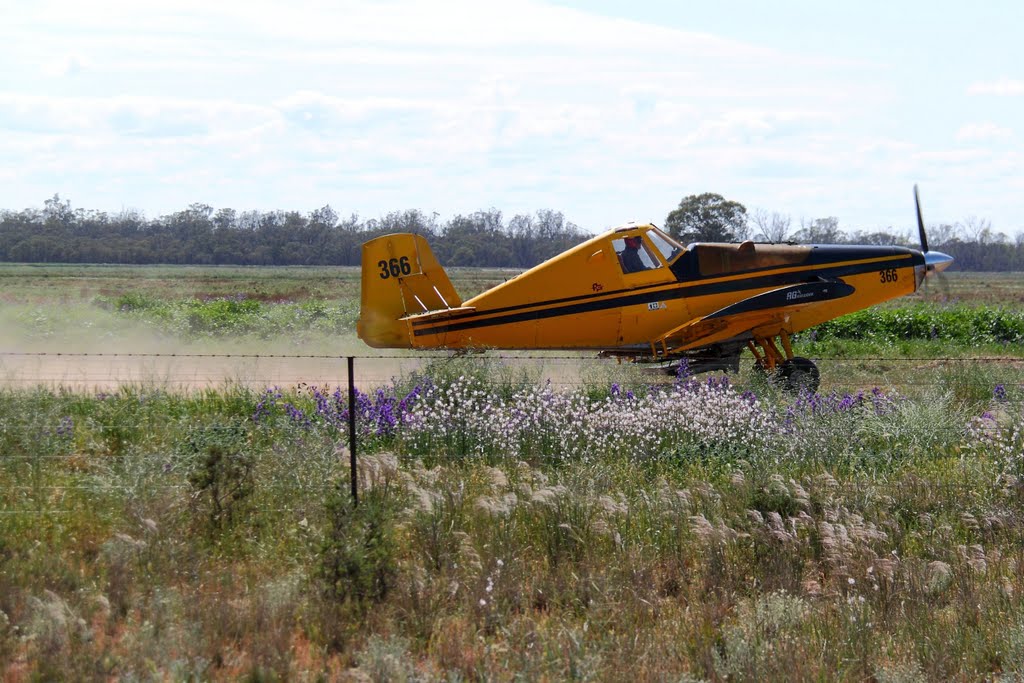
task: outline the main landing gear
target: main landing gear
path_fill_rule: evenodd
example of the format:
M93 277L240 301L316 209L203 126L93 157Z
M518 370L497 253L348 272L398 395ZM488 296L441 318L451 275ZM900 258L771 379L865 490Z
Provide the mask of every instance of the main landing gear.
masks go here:
M794 356L788 333L780 330L779 337L784 351L779 350L773 337L756 338L748 342L748 347L755 359L755 368L767 374L782 387L788 391L801 391L816 392L820 384L820 373L814 362L807 358Z

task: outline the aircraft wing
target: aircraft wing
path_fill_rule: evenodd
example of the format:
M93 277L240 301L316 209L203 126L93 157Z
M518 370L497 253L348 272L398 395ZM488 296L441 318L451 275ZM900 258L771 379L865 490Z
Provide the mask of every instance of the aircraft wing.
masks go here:
M787 326L790 316L797 311L803 311L810 307L827 306L830 301L850 295L855 291L854 287L840 280L823 280L778 288L739 301L699 319L694 320L669 331L654 342L670 349L681 351L697 348L747 335L754 336L762 331L765 336L776 334Z

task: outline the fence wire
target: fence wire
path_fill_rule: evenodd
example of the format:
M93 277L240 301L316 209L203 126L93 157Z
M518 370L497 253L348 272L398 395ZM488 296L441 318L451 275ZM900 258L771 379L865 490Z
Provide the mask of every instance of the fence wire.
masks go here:
M356 385L363 391L392 381L430 365L450 361L495 363L529 372L551 385L567 389L595 382L594 372L636 371L654 382L671 376L649 364L598 358L592 353L412 354L368 354L360 355L224 353L0 351L0 388L54 387L82 391L117 388L124 385L153 386L183 391L240 386L256 389L274 386L341 385L347 382L346 361L352 357L356 365ZM838 387L859 389L883 386L898 388L942 387L948 380L940 373L950 369L984 372L1006 387L1020 387L1024 382L1024 355L953 357L876 357L812 356L822 372L823 388ZM744 358L738 378L741 382L753 362ZM994 373L1005 372L1004 379Z

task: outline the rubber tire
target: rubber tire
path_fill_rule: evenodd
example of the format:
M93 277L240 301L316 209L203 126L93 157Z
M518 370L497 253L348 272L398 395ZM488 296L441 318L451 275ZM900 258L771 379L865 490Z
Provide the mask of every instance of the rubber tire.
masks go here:
M776 370L776 378L782 388L788 391L795 392L805 390L811 393L816 393L820 385L820 372L814 362L807 358L801 357L795 357L779 364Z

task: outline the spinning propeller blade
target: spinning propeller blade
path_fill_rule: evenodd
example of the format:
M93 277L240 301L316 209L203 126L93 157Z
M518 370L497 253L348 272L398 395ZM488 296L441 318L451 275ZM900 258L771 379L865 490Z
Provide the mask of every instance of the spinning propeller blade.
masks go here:
M922 252L927 254L929 250L926 235L921 209L919 195L918 187L915 183L914 188L914 196L917 220L919 231L919 236Z
M929 251L926 233L920 204L919 193L916 183L914 186L914 196L920 243L922 252L925 258L926 275L943 271L952 263L954 259L945 253Z

